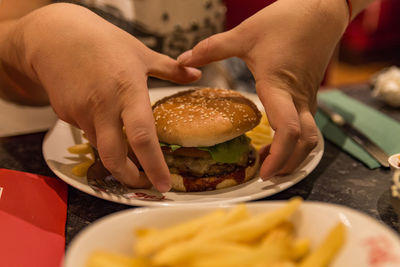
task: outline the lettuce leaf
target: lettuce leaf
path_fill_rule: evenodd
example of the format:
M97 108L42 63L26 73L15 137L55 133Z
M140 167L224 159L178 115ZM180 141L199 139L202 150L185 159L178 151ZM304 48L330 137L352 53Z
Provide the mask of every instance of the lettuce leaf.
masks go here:
M165 147L164 146L168 147L173 151L174 151L182 147L183 146L177 145L166 144L168 143L159 142L161 147Z
M221 163L236 163L240 161L242 155L250 150L249 146L250 140L245 134L228 141L208 147L199 147L198 149L209 152L214 160Z
M211 156L216 162L225 163L235 163L239 162L243 153L248 153L250 149L249 147L250 139L246 135L243 135L219 144L213 146L207 147L198 147L197 149L209 152ZM165 146L169 147L173 152L183 146L170 144L160 142L161 147Z

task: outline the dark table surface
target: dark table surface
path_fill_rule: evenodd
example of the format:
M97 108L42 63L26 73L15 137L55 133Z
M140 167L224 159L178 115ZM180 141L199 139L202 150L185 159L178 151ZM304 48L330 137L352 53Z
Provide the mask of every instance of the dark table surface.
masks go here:
M325 152L319 164L309 176L294 186L280 193L261 200L285 200L297 195L302 196L305 200L318 201L339 204L358 210L367 214L386 224L400 234L400 200L392 198L390 190L391 182L391 172L387 169L379 169L371 170L361 163L347 154L330 142L325 140ZM52 177L57 177L47 166L42 155L42 143L45 133L32 134L12 137L0 138L0 168L4 168L35 173ZM105 215L132 207L103 200L89 195L69 186L67 223L66 227L66 244L68 245L74 236L86 226ZM370 96L370 90L367 85L356 85L342 89L345 93L377 109L400 122L400 109L391 108Z

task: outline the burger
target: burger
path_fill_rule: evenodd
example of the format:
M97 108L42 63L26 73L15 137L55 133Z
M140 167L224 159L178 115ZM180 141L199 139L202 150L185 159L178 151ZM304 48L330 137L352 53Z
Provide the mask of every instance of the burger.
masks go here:
M254 103L236 91L216 88L197 88L176 93L157 101L152 107L158 136L162 150L172 178L172 189L176 191L194 192L221 189L243 183L253 177L259 168L259 160L257 152L250 144L250 139L244 134L259 124L262 115Z

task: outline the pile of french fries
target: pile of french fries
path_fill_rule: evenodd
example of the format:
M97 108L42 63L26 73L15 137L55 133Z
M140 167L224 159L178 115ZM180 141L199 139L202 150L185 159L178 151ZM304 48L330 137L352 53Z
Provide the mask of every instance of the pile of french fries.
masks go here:
M240 204L227 211L220 209L205 215L164 229L146 228L136 229L136 240L134 246L133 256L129 257L105 251L96 251L89 256L86 267L109 267L113 266L122 267L151 266L224 267L246 266L257 267L317 267L328 266L345 242L346 234L344 225L340 222L330 231L321 244L311 249L310 239L296 239L294 226L289 220L298 209L302 202L302 198L293 198L283 206L273 211L252 215L249 212L245 204Z
M252 144L257 150L266 145L268 145L272 143L273 136L274 134L272 129L271 128L265 112L262 112L262 117L260 123L254 128L246 133L246 134L250 139L251 137L251 142Z

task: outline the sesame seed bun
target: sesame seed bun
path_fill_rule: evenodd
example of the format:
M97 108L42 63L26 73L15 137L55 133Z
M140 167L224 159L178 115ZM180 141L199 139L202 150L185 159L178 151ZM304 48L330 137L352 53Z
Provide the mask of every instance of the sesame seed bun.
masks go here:
M185 192L194 192L207 191L221 189L234 186L245 182L249 180L254 177L258 170L259 166L259 156L254 147L252 148L254 159L247 167L238 169L236 171L219 176L197 177L190 177L183 175L179 174L171 173L172 184L172 190L176 191Z
M210 88L198 88L180 92L157 101L153 106L153 112L155 120L158 137L161 142L189 147L212 146L216 144L221 143L239 136L255 127L260 121L261 115L255 104L238 92L226 89Z

